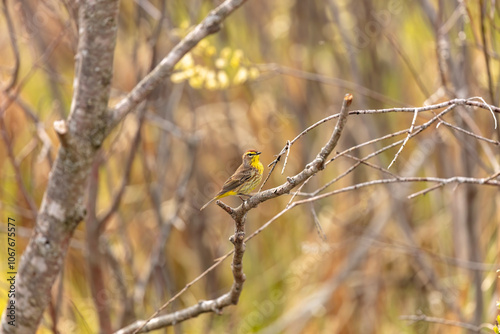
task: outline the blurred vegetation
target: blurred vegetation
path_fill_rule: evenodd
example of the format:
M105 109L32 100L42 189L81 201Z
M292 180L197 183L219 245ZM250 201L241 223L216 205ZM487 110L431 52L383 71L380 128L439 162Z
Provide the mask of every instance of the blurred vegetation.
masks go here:
M353 110L425 105L458 97L482 96L488 103L499 105L499 6L498 2L357 1L248 1L226 21L220 32L207 38L179 63L170 81L164 82L136 112L125 119L106 141L96 162L97 197L88 197L90 207L95 202L98 218L107 211L122 182L138 125L141 124L139 146L133 157L130 175L118 211L107 221L99 240L99 262L104 272L106 290L97 306L90 291L84 221L73 237L60 281L54 286L51 306L46 312L39 333L59 332L64 333L97 333L99 306L109 310L114 329L146 317L233 247L227 238L234 232L229 216L215 205L199 211L241 162L241 154L252 147L261 151L264 164L270 163L286 144L309 125L339 111L344 93L354 94ZM497 187L449 185L409 201L406 196L432 185L418 183L375 186L343 193L293 209L248 243L243 265L247 279L238 305L225 309L222 315L206 314L157 333L463 333L462 328L427 322L412 323L399 317L418 314L475 324L492 323L497 316L500 197ZM39 207L59 143L51 124L69 115L77 40L76 10L69 2L49 1L7 1L20 53L19 75L14 89L20 96L4 111L6 130L26 190ZM217 4L210 0L173 1L139 0L121 2L111 105L117 102L167 54L171 48ZM485 177L497 171L479 142L443 127L432 127L410 141L390 171L402 176ZM34 216L20 188L4 141L0 148L0 208L3 233L7 217L16 218L18 255L22 253L34 226ZM337 152L410 126L414 115L405 113L350 116ZM264 188L278 186L315 157L330 135L335 123L326 122L293 144L283 176L280 163ZM233 282L228 260L184 293L169 309L173 311L225 293ZM285 208L290 195L266 202L248 214L247 235ZM4 15L0 23L0 77L3 84L10 80L15 62ZM355 162L341 157L312 179L301 191L311 192L340 175ZM466 110L480 135L499 141L499 135L487 110ZM378 170L363 165L330 187L327 191L383 177ZM386 168L398 150L398 145L369 161ZM358 149L351 154L361 158L394 141L394 138ZM346 270L353 255L362 244L370 244L360 263ZM477 257L473 257L467 236L477 232ZM455 124L462 124L459 112L451 112L445 119ZM315 215L327 237L324 242L315 228ZM417 124L422 124L433 116L431 112L418 115ZM317 294L327 302L309 309ZM367 240L367 231L378 226L383 230ZM2 306L6 299L6 282L0 282ZM487 144L499 164L498 146ZM242 202L236 197L223 200L233 207ZM461 223L465 209L472 232ZM485 32L487 58L483 49L482 28ZM49 138L45 145L40 138L43 129ZM7 103L7 93L2 94L0 105ZM6 261L0 261L0 269L6 273ZM38 129L29 112L39 120Z

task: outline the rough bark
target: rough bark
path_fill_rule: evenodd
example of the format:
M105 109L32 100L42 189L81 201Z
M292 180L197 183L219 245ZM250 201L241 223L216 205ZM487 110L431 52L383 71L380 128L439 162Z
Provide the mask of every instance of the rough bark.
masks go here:
M87 179L92 161L95 154L105 137L107 108L112 75L113 61L117 27L118 0L101 0L91 2L81 1L79 11L79 41L75 73L74 92L70 114L68 121L58 121L54 125L61 141L61 146L49 178L48 187L44 195L32 237L20 260L15 287L15 327L8 324L9 319L5 310L2 317L2 333L35 333L44 311L50 300L51 287L58 276L66 254L69 242L76 227L85 215L84 200Z

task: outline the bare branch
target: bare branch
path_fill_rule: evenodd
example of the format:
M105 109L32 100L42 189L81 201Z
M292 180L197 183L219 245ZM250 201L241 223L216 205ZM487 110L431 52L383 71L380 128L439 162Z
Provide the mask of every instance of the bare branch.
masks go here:
M441 121L437 124L443 124L448 127L472 137L476 138L476 139L484 141L494 145L500 145L500 142L478 135L470 131L468 131L464 129L454 125L443 120L439 120Z
M409 321L413 323L418 322L427 322L462 328L474 333L481 333L482 329L487 329L491 331L493 328L492 324L485 323L478 326L472 324L440 318L434 317L430 317L423 314L419 314L417 315L412 315L400 316L400 319Z
M3 88L4 91L8 91L13 88L17 81L20 65L20 59L19 50L12 21L8 8L8 4L7 0L3 0L3 11L5 19L7 24L11 46L14 54L14 60L15 62L14 67L10 81L5 88Z
M415 124L418 113L418 112L419 111L415 110L411 125L408 131L408 134L403 143L391 162L388 167L389 170L391 166L392 166L397 159L397 158L402 151L406 144L410 138L412 134Z

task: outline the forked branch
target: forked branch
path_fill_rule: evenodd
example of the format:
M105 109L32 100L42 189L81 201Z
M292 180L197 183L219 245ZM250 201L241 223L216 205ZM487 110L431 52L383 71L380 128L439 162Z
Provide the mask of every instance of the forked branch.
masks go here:
M246 278L243 272L242 262L245 249L245 225L247 213L261 203L270 199L287 194L294 188L300 185L309 178L323 169L327 158L336 146L347 121L348 107L352 101L352 94L347 94L344 98L337 123L331 137L312 162L306 165L302 171L293 177L289 177L285 183L278 187L261 192L251 198L236 208L232 208L217 200L218 205L231 216L235 224L235 234L229 238L234 246L234 250L228 253L215 264L183 289L155 312L147 321L138 321L116 332L118 334L141 333L172 325L207 312L221 313L222 309L228 306L237 304ZM225 294L215 299L207 301L201 301L197 304L177 312L160 316L156 316L190 286L232 253L233 257L231 266L234 280L231 289Z

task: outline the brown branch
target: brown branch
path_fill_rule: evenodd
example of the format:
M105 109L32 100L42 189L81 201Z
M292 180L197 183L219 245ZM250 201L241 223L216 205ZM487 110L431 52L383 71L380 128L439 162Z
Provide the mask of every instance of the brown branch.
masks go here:
M418 196L423 195L434 190L442 187L446 185L446 183L441 183L422 190L412 194L407 197L408 199L412 199ZM491 180L495 179L496 178L500 175L500 171L486 178L478 179L478 184L486 184Z
M440 109L448 107L454 105L454 106L458 105L465 106L478 107L482 109L488 110L493 113L500 113L500 107L489 104L483 102L475 101L475 97L464 99L453 99L440 103L417 108L413 107L405 108L391 108L381 109L359 110L354 110L349 113L358 115L365 114L374 114L394 112L406 112L413 113L416 109L419 113L421 112Z
M442 187L444 187L445 184L443 183L441 183L417 192L412 194L406 197L409 199L412 199L421 195L425 195L427 193Z
M335 114L330 116L329 116L318 121L307 128L297 135L294 139L290 141L288 140L286 144L279 154L277 154L275 159L267 166L272 168L271 169L266 178L259 189L259 193L260 192L274 170L277 164L281 160L281 156L286 153L288 158L288 152L293 144L303 136L313 129L324 123L336 118L338 118L340 114ZM283 167L282 174L286 164L286 158L285 163ZM348 113L351 114L352 112Z
M372 168L378 170L383 173L391 176L395 178L397 178L399 177L386 169L375 165L366 161L364 160L366 159L360 159L351 155L347 154L344 154L344 156L349 158L355 160L361 164L363 164Z
M402 143L403 144L413 137L417 135L421 132L426 129L432 124L454 108L456 106L452 105L440 113L427 122L421 125L416 127L416 131L412 132L411 129L399 131L361 144L350 148L338 154L328 161L327 164L332 162L339 157L344 155L358 148L372 143L377 142L383 139L391 138L395 136L400 134L409 133L405 139L400 140L386 146L370 154L359 160L356 164L352 166L346 171L342 174L338 176L313 192L311 195L315 196L319 193L327 188L331 185L347 175L360 165L360 164L385 151Z

